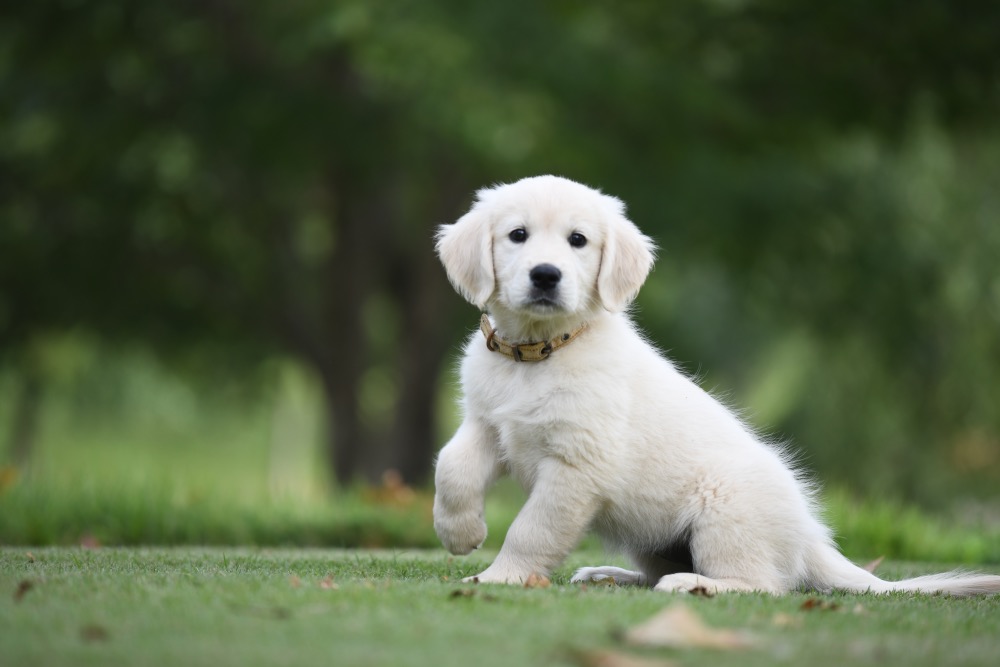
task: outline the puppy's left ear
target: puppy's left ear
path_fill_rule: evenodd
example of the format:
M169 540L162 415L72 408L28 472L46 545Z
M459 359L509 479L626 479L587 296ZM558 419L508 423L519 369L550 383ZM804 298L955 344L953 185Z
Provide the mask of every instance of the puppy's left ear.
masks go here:
M436 250L451 283L462 296L471 303L482 309L495 290L495 279L492 252L492 231L488 214L484 211L481 203L477 202L470 211L453 224L440 226L437 235Z
M605 309L612 312L618 312L624 309L636 296L652 267L655 257L655 244L650 238L641 233L635 225L625 217L623 203L616 198L602 194L604 201L604 214L607 221L608 234L603 247L601 264L597 282L598 294Z

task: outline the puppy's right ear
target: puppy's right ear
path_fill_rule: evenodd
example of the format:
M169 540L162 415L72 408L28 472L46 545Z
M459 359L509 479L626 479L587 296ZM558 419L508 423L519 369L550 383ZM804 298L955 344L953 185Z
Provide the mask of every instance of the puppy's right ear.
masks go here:
M485 308L486 303L493 294L495 287L495 279L492 252L492 233L489 218L478 201L470 211L453 224L440 226L437 233L436 250L451 283L464 298L481 309Z

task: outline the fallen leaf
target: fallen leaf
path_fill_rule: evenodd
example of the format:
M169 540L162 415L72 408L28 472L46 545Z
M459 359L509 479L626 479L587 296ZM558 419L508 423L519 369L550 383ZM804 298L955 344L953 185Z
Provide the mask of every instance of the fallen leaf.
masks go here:
M335 583L332 574L328 574L326 577L319 582L319 588L326 590L339 590L339 585Z
M816 610L823 611L835 611L841 608L841 604L827 600L823 600L816 598L809 598L804 601L800 607L800 611L812 611Z
M406 485L400 472L394 469L388 469L382 473L381 485L364 489L364 496L368 501L375 504L403 508L412 506L419 500L419 496L410 486Z
M579 584L579 589L584 592L588 591L592 587L605 587L612 588L617 586L617 581L611 576L593 580Z
M678 603L660 612L645 622L626 631L624 637L625 643L640 646L684 648L715 648L728 650L746 648L753 644L753 639L747 634L731 630L715 629L705 625L701 618L683 604Z
M103 641L109 640L110 636L106 628L96 624L92 624L81 627L80 635L83 640L88 642Z
M573 660L582 667L673 667L676 663L666 660L645 658L608 650L574 651Z
M551 582L547 577L533 573L531 573L523 584L524 588L548 588L551 586Z
M88 533L80 537L79 544L80 548L91 550L101 548L101 542L93 535Z
M700 585L696 586L688 591L692 596L710 598L714 597L715 593L704 586Z
M12 487L16 482L19 476L18 469L12 465L0 466L0 492Z
M800 627L802 624L802 618L779 612L772 617L772 624L778 627Z
M456 589L450 593L449 597L453 599L460 598L470 598L477 597L482 600L488 602L493 602L498 599L496 596L488 593L481 593L475 589Z
M24 597L36 584L30 580L22 580L19 584L13 596L14 602L20 602Z
M874 574L879 565L883 562L885 556L881 556L876 559L865 565L865 566L862 568L870 573Z

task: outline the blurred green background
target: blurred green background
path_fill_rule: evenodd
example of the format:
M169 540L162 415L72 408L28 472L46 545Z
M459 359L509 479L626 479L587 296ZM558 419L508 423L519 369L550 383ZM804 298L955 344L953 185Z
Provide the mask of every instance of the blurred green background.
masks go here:
M454 365L478 314L452 291L433 253L433 229L462 215L479 186L552 172L599 187L625 200L631 217L661 248L659 261L637 302L636 318L661 348L762 430L801 449L801 462L840 497L912 504L976 526L1000 523L1000 2L931 0L806 3L789 0L689 0L621 3L293 0L285 2L64 0L5 4L0 16L0 542L157 541L385 544L427 542L428 482L434 454L456 425ZM517 508L500 489L501 519Z

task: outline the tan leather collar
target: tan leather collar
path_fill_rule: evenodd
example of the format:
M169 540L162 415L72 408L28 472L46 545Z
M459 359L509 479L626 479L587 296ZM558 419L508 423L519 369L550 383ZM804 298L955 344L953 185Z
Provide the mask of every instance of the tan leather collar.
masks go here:
M563 334L549 341L522 343L511 343L500 337L492 326L487 314L483 313L481 317L480 326L482 332L486 338L486 344L488 349L518 361L531 362L543 361L555 350L573 341L586 327L586 323L572 332Z

